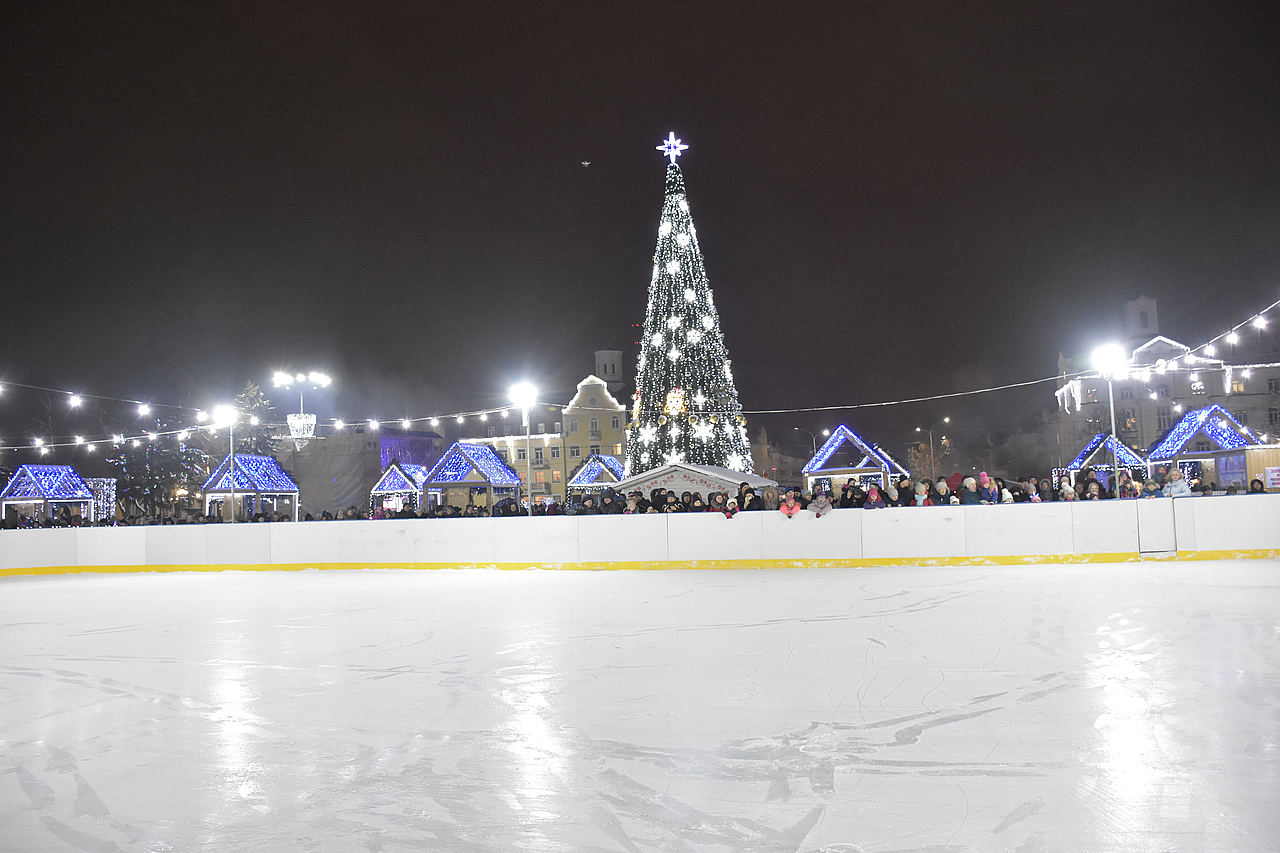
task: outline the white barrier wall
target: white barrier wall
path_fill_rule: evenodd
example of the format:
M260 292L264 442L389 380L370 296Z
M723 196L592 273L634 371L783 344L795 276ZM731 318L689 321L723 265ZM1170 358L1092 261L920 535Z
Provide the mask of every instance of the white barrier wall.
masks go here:
M690 514L431 520L401 520L0 531L0 575L104 569L130 571L214 568L540 567L591 568L666 568L686 566L744 566L865 565L881 562L1036 562L1093 559L1136 559L1143 555L1212 558L1231 556L1280 557L1280 495L1245 496L1151 500L834 511L821 518L806 512L790 519L775 512L741 513L729 520L717 513Z

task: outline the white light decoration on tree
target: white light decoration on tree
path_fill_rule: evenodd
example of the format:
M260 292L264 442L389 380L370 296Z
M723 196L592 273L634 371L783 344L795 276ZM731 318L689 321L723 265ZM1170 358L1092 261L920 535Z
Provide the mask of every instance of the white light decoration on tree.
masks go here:
M704 264L689 211L682 172L673 162L667 167L665 195L654 259L657 275L650 285L642 339L661 352L666 347L666 358L646 358L647 346L639 356L636 383L638 394L631 414L635 427L627 433L628 471L636 475L663 461L712 465L747 472L751 470L750 452L741 419L741 409ZM676 413L667 412L669 393L681 388L683 408ZM673 134L668 143L680 146Z
M670 132L668 139L655 149L664 152L664 155L670 158L671 165L674 166L678 157L682 155L683 151L688 149L689 146L682 144L681 140L674 137L674 133Z

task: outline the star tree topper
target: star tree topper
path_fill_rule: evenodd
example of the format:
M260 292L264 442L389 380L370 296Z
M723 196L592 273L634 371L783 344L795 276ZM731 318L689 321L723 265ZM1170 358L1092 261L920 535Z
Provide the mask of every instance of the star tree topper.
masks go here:
M672 165L676 162L676 158L682 154L689 146L682 144L681 140L674 137L674 133L672 131L662 145L656 147L656 150L663 151L666 156L670 157Z

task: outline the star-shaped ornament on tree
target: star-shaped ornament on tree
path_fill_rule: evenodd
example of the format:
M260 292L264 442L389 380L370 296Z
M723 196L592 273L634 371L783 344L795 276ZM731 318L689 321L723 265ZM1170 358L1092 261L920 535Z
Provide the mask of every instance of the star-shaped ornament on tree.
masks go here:
M667 156L671 159L671 163L675 165L676 159L680 154L690 146L682 144L680 140L674 137L674 133L672 131L662 145L656 147L656 150L662 151Z

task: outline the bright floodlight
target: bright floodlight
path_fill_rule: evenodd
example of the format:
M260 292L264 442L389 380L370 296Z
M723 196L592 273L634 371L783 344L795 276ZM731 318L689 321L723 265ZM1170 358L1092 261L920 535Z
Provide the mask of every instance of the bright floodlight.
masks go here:
M343 420L339 419L334 421L334 428L338 430L343 429L345 425Z
M521 382L511 387L509 393L512 403L523 410L531 408L537 401L538 391L531 383L525 382Z
M232 406L224 405L216 407L213 413L214 425L219 428L227 427L235 423L238 417L238 411Z
M307 375L299 372L296 376L296 381L301 382L306 381Z
M371 430L377 430L379 427L379 422L375 419L371 419L368 421L368 425Z
M71 395L68 402L71 407L77 407L81 404L82 400L79 395Z
M280 371L276 371L273 376L273 382L275 386L289 386L293 381L293 377Z
M138 414L144 416L148 415L151 410L149 405L145 404L138 405Z
M1253 320L1253 324L1256 328L1261 329L1265 328L1266 324L1266 319L1262 316L1258 316Z
M198 411L196 417L197 421L203 423L208 419L208 414L204 410Z
M1114 373L1125 364L1127 359L1124 348L1117 344L1106 344L1095 349L1092 354L1092 363L1095 368L1105 373Z
M309 380L314 384L324 387L330 384L331 380L327 375L322 373L313 371L309 376Z

